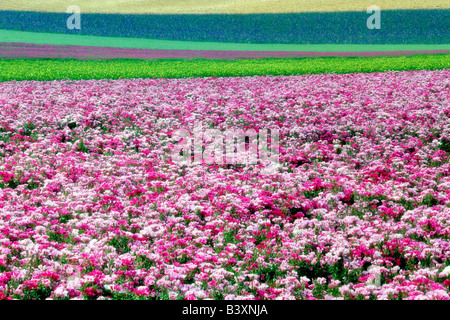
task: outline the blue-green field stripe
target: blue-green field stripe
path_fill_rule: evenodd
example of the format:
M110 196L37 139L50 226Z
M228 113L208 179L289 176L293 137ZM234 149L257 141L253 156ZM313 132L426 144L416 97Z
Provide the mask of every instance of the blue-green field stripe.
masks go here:
M137 38L180 41L196 41L234 43L255 43L259 44L270 43L293 44L450 44L450 10L381 10L381 29L367 29L367 19L371 16L366 12L338 12L271 14L215 14L197 15L189 14L169 15L143 14L139 15L127 14L99 14L81 13L81 29L68 29L66 21L72 14L60 13L0 11L0 29L33 32L55 33L109 37Z

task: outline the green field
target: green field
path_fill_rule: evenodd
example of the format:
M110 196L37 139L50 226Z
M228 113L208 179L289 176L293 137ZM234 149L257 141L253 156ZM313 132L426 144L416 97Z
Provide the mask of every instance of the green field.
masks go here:
M0 42L57 45L90 46L121 48L148 49L169 50L190 50L223 51L273 51L277 52L284 51L311 52L354 52L395 51L427 51L450 50L449 44L273 44L269 43L265 44L231 43L200 41L186 41L164 40L133 38L109 37L82 35L77 35L50 33L31 32L4 30L0 30Z
M327 73L344 73L419 70L450 69L450 54L437 54L435 55L424 55L385 57L336 57L314 58L277 58L255 59L218 60L194 59L190 60L178 59L145 60L129 59L119 59L100 61L88 61L53 59L6 59L0 60L0 81L20 80L101 79L140 78L177 78L200 77L250 76L259 75L293 75Z

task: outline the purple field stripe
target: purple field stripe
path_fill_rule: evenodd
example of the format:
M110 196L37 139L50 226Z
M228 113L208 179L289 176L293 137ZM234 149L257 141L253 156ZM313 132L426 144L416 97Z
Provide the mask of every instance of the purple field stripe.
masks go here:
M39 45L23 43L0 43L0 58L73 58L82 60L93 59L105 59L124 58L147 59L180 58L230 59L243 58L294 57L316 57L339 56L362 56L366 57L375 56L391 56L421 54L427 54L450 53L450 50L424 51L406 51L340 52L294 52L290 51L282 52L260 51L216 51L194 50L161 50L139 49L99 47L76 46Z

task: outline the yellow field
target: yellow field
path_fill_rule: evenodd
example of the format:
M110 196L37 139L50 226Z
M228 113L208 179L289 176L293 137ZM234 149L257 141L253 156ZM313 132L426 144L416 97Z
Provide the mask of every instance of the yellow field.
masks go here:
M355 11L365 11L370 5L376 5L383 10L394 9L450 9L450 0L0 0L0 10L38 11L51 12L66 12L68 5L78 5L83 13L127 13L142 14L146 13L169 14L194 13L200 14L213 13L277 13L300 12Z

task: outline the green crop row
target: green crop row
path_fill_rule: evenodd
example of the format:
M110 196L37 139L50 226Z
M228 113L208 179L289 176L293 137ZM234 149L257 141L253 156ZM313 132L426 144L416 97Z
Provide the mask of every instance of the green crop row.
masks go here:
M0 60L0 81L21 80L52 80L71 79L75 80L88 79L155 78L217 77L267 75L293 75L327 73L346 73L369 72L446 69L450 68L450 54L436 54L434 55L424 55L381 57L336 57L314 58L281 58L218 60L196 59L188 60L182 59L140 60L135 59L93 60L83 61L72 59L68 60L56 59L6 59Z

